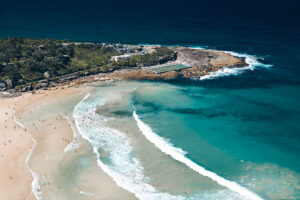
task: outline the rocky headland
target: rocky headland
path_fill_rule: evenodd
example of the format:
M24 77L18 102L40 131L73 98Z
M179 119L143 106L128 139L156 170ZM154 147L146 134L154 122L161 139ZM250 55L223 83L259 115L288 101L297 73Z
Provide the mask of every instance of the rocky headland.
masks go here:
M118 44L109 44L79 43L56 41L55 46L52 43L43 45L44 40L35 40L36 49L31 50L32 54L26 57L24 55L28 54L24 48L24 41L30 43L24 39L22 41L23 46L16 55L6 55L4 51L0 56L0 75L0 91L10 94L18 92L23 92L49 88L64 85L71 85L104 80L174 80L178 79L191 80L198 80L203 76L207 75L212 72L220 70L224 68L238 68L248 66L244 58L234 56L228 53L221 51L201 49L196 49L188 47L168 47ZM159 73L153 70L164 66L167 69ZM167 67L176 65L182 65L185 67L173 69ZM9 71L10 70L17 70L19 74ZM30 74L34 74L37 78L32 78ZM49 49L53 50L52 54L49 54ZM47 67L47 63L51 67ZM54 65L57 61L57 66Z

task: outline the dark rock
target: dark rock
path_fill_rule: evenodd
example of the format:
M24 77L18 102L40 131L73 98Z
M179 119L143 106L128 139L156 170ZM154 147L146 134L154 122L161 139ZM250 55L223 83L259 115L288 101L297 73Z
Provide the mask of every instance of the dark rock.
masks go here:
M48 80L40 80L39 83L48 83Z
M47 87L49 84L48 82L39 82L35 84L34 89L38 89Z
M13 88L13 82L9 79L8 79L5 81L7 86L9 89L12 88Z
M28 90L32 91L34 88L32 84L31 84L27 86Z
M22 85L26 83L25 82L23 79L19 79L18 81L18 85Z
M6 84L4 83L0 83L0 88L6 88Z
M55 87L56 85L56 83L54 82L50 82L49 85L49 87Z
M177 58L177 52L173 52L175 53L169 56L168 54L168 56L164 56L160 58L159 59L159 64L162 64L167 62L176 60Z
M28 86L19 86L15 88L18 92L24 92L28 91Z
M21 89L21 93L22 92L28 91L29 88L27 87L22 87Z
M51 78L50 77L50 75L49 71L47 71L42 75L47 79Z

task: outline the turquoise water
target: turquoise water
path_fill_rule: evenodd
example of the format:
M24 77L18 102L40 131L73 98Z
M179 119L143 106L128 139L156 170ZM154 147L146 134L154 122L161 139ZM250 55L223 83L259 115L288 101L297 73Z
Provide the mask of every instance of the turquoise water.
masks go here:
M13 1L0 2L0 36L3 38L15 36L41 38L67 39L81 41L117 42L135 44L142 43L170 45L197 46L250 54L263 58L265 63L272 64L273 68L258 68L244 71L240 74L220 77L220 73L215 73L214 78L186 84L145 83L137 82L100 85L82 105L81 109L92 113L96 106L100 114L112 118L110 126L124 134L123 140L114 140L110 137L100 139L100 143L91 143L96 153L100 154L101 168L106 170L121 185L133 193L141 195L141 199L180 199L184 198L205 199L231 199L239 198L210 179L198 174L185 165L162 152L154 145L146 139L132 115L134 107L139 118L151 127L154 133L167 139L175 146L187 152L185 157L226 179L234 181L265 199L300 199L299 188L300 158L300 125L299 119L300 103L300 52L299 3L295 1L281 2L277 1L253 1L247 4L236 1L125 1L114 0L110 1L51 1L44 0L23 2ZM121 143L127 151L122 164L110 158L114 151L103 144L114 141L110 146L119 147ZM99 117L94 117L84 130L103 132L100 125L105 126ZM111 91L115 94L124 94L113 100L109 106L100 106L102 100L107 98L107 91ZM79 109L80 119L85 120L88 116ZM105 128L105 136L116 132ZM133 176L121 167L132 168ZM135 187L140 182L145 188ZM132 158L136 158L140 163L134 163Z
M275 87L271 89L230 89L210 88L199 86L153 82L120 82L101 83L75 107L73 114L78 131L92 146L98 157L98 166L114 180L118 186L132 193L139 199L181 199L191 200L202 199L299 199L300 178L298 136L300 111L297 107L296 97L300 90L296 87Z
M148 89L137 90L134 94L133 102L139 115L144 122L151 126L154 132L167 139L174 145L188 152L188 157L200 165L228 179L233 180L255 191L263 197L273 199L300 199L299 184L299 140L298 135L300 126L298 101L294 98L300 94L299 87L278 87L270 89L243 89L233 90L206 88L198 86L176 86L165 84L154 84Z

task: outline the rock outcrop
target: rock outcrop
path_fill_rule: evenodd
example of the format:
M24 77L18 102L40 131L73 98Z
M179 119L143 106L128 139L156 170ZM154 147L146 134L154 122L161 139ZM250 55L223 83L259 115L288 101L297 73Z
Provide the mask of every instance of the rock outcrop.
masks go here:
M192 67L185 69L181 70L180 73L184 79L198 79L202 76L206 75L213 71L217 71L226 67L228 68L237 67L244 67L248 65L243 58L236 57L228 53L220 51L214 51L202 49L193 49L185 47L177 47L173 48L178 52L178 60L185 63L187 63Z
M38 89L45 88L49 86L49 82L45 80L43 80L38 82L37 82L34 87L34 89Z
M8 89L11 92L23 92L40 89L45 89L49 87L53 87L60 85L68 84L71 82L75 84L105 80L117 79L134 80L165 80L186 79L188 80L193 79L198 79L202 76L209 74L210 72L219 70L225 67L243 67L248 65L243 58L232 56L231 54L219 51L212 51L200 49L193 49L186 47L171 47L175 51L174 55L161 57L158 64L164 63L172 61L178 63L182 63L190 65L192 67L174 71L170 71L162 73L156 73L146 68L141 67L123 69L104 73L102 73L101 68L96 68L95 70L87 71L79 71L74 73L61 76L50 79L50 73L45 71L44 76L46 78L35 83L26 83L19 79L19 85L14 88L13 82L9 79L5 81L0 82L0 91L4 91Z
M1 92L6 90L6 84L1 82L0 83L0 90Z
M8 88L10 89L13 88L14 85L13 84L12 80L8 79L6 79L6 82L5 80L7 87Z
M49 71L45 71L47 72L44 72L43 76L47 79L51 78L50 77L50 75Z

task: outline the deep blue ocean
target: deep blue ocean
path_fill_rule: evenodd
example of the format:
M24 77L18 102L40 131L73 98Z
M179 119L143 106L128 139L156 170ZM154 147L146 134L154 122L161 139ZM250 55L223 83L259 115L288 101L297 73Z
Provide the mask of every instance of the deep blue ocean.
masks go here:
M272 65L272 67L258 67L240 74L207 80L184 83L163 84L153 93L135 92L132 97L136 111L143 121L152 127L153 131L167 139L175 146L188 152L187 157L202 166L228 179L233 180L254 191L265 199L300 199L300 144L300 13L300 4L295 1L209 1L138 1L134 0L124 1L49 1L42 0L38 1L0 1L0 38L19 36L33 38L69 39L75 41L115 42L135 44L152 44L198 46L213 49L231 51L252 55L263 58L263 63Z

